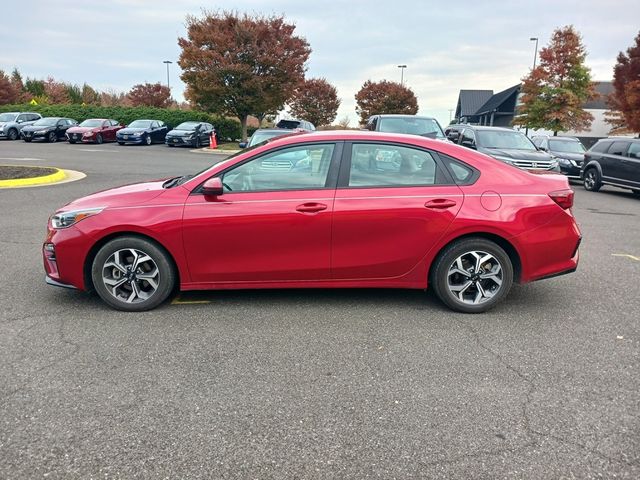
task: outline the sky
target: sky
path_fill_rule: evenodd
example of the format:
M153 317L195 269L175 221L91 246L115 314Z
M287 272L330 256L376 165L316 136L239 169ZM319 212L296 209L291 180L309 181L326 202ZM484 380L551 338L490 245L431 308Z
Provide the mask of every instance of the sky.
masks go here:
M4 9L0 21L0 69L9 72L16 66L25 77L42 78L50 76L62 81L80 84L85 82L100 90L128 91L135 83L167 81L165 60L171 60L169 79L174 99L182 101L184 88L176 62L180 54L177 38L186 35L185 20L187 15L201 15L203 10L233 10L252 14L283 15L296 26L295 34L306 38L313 50L308 63L307 78L323 77L336 87L342 102L336 121L348 117L353 128L358 124L354 96L366 80L400 81L401 72L397 65L405 64L404 81L417 95L420 114L434 116L444 125L448 123L460 89L491 89L497 92L518 83L532 67L535 45L529 37L538 37L540 48L547 44L555 28L571 24L581 33L588 53L587 62L594 80L611 80L616 54L629 48L640 29L640 7L637 0L527 1L473 1L365 0L308 2L297 0L223 0L215 2L200 0L110 0L106 1L30 0L23 7L17 4Z

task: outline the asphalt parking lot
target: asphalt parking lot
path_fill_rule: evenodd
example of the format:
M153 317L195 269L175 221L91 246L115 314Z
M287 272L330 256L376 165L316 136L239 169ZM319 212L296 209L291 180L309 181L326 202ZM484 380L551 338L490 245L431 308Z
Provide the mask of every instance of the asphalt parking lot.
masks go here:
M0 141L0 163L53 166L82 171L88 176L77 182L45 187L0 190L0 403L0 478L571 478L640 478L640 198L607 186L599 193L588 193L578 184L574 211L584 235L579 270L574 274L514 288L507 301L486 315L455 314L441 305L430 292L384 290L323 290L210 292L186 294L154 311L133 315L110 310L92 295L45 286L40 250L48 217L54 209L77 197L120 184L199 171L222 157L157 146L38 144Z

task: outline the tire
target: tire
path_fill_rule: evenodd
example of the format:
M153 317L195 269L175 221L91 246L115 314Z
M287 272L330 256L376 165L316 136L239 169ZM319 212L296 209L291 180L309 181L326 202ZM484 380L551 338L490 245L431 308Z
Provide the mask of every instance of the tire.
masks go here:
M23 140L28 143L29 143L33 140L30 138L24 138Z
M54 132L50 132L47 136L47 140L49 143L53 143L57 142L57 134Z
M152 140L150 135L148 135L144 137L144 142L147 146L152 144Z
M632 189L633 196L634 195L638 197L640 197L640 189Z
M123 236L112 240L105 244L97 253L92 264L91 273L94 288L103 301L114 309L131 312L138 312L153 309L165 301L172 292L176 284L177 277L171 259L166 251L151 241L136 236ZM136 257L143 260L135 271L131 272ZM143 274L146 278L140 278Z
M175 146L172 144L167 144L168 147L172 148Z
M19 135L18 131L14 128L13 128L9 130L7 134L7 138L10 140L17 140L19 136Z
M69 139L68 141L70 144L74 144L77 142L74 140Z
M121 146L122 146L126 143L124 142L122 142L118 141L117 143Z
M103 139L102 135L98 133L96 136L96 144L101 144L103 143Z
M482 313L492 308L506 297L513 283L513 266L511 260L505 251L498 244L483 238L466 238L454 242L443 249L436 259L431 270L431 284L438 298L446 305L453 310L465 313Z
M587 191L598 192L602 186L602 183L600 175L597 169L592 167L588 169L584 172L584 176L583 183L584 187Z
M194 146L197 149L201 148L201 141L199 137L196 137L196 138Z

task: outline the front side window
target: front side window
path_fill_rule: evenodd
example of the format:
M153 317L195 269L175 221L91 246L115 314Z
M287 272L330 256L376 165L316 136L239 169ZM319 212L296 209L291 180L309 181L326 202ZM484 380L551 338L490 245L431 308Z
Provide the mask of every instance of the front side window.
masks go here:
M465 142L474 146L476 142L475 137L473 130L469 129L465 129L462 134L460 144L461 142L461 144Z
M349 180L349 186L356 187L431 185L436 183L437 168L434 158L426 151L394 145L366 144L353 144L352 149L351 162Z
M272 152L242 164L224 173L222 180L225 191L230 192L242 191L247 192L287 190L303 190L324 188L326 183L335 144L315 144L292 147Z
M627 151L627 156L631 158L640 159L640 143L632 143L629 148L628 153Z
M611 142L607 141L598 141L591 149L592 152L602 153L606 152L611 144Z
M24 114L22 114L17 117L17 120L24 122L24 121L28 121L28 115ZM7 121L9 120L4 120Z

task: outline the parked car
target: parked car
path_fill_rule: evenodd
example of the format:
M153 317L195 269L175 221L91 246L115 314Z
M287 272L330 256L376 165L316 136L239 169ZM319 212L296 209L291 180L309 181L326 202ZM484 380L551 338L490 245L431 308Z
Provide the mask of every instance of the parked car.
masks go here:
M415 115L385 114L383 115L374 115L370 117L365 125L366 130L393 133L401 133L417 135L445 140L446 137L439 123L435 118Z
M116 133L124 127L118 121L110 119L87 119L79 124L68 129L66 135L69 142L73 144L78 142L102 144L104 142L111 142L116 141Z
M167 125L163 122L159 120L152 120L140 119L132 122L124 128L119 130L116 134L116 140L120 145L129 144L143 144L150 145L153 143L164 143L168 129Z
M302 120L292 119L283 119L277 122L276 127L282 129L287 129L291 130L294 129L298 129L311 132L316 130L315 126L310 122Z
M108 305L119 310L140 311L157 307L175 290L269 288L383 287L425 289L431 285L440 299L452 309L465 312L483 312L505 298L514 282L528 282L575 271L581 234L571 211L574 196L566 177L559 175L537 175L505 165L477 152L445 142L414 136L352 131L324 132L275 138L250 150L245 150L197 174L135 184L96 193L66 204L52 215L42 250L48 284L95 291Z
M289 135L294 132L299 133L306 132L302 129L292 129L294 130L278 128L269 129L265 128L266 129L259 129L254 132L250 138L248 142L243 142L239 143L239 148L245 148L252 147L267 140L281 136L285 135Z
M17 140L20 136L20 131L26 126L32 125L37 120L42 118L40 114L33 112L7 112L0 114L0 139L5 138L11 140Z
M46 117L35 121L33 124L23 127L20 132L21 138L26 142L30 142L33 140L43 140L49 142L53 142L66 139L66 131L71 127L78 124L75 120L69 118L51 117Z
M631 190L636 195L640 195L640 139L624 137L612 137L600 140L586 152L581 174L586 190L596 192L604 185L610 185Z
M560 172L558 162L551 154L538 150L528 137L521 132L507 128L469 125L451 125L447 127L448 139L462 146L479 151L505 163L529 170L543 170Z
M584 161L584 155L586 150L578 138L541 135L532 136L532 141L538 149L550 153L555 157L559 164L560 171L571 179L579 179L582 165Z
M174 129L168 132L165 139L165 143L170 147L186 145L199 148L203 145L210 145L210 136L212 132L215 134L213 125L205 122L183 122Z

